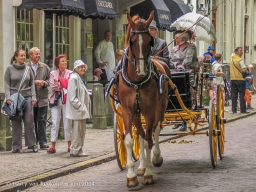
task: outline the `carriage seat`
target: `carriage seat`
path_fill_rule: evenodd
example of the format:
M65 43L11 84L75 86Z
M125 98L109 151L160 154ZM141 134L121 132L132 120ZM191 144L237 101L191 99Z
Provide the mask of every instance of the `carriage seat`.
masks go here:
M171 72L171 79L172 81L176 86L182 99L185 106L189 109L192 107L191 99L190 86L190 74L191 70L179 71L173 69L169 72ZM180 110L182 109L175 94L171 89L169 92L169 98L171 99L172 103L170 101L168 102L167 111L173 111L176 109ZM173 102L173 106L172 104Z

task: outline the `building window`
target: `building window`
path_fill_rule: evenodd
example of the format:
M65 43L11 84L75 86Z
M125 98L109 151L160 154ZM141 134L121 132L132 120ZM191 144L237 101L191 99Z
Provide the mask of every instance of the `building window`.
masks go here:
M66 54L68 57L69 60L69 56L70 40L69 41L70 34L70 28L69 17L66 17L62 15L60 16L56 16L56 51L56 56L60 54Z
M28 51L33 47L33 11L26 10L22 10L20 11L16 11L16 49L22 49L26 51L26 59L29 59Z

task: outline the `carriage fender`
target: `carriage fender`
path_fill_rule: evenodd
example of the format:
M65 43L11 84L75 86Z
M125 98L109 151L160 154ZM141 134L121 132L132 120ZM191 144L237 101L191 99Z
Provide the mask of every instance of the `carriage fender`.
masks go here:
M155 57L151 57L151 60L154 64L159 70L162 74L164 74L168 76L170 75L170 71L169 68L166 63L160 60Z

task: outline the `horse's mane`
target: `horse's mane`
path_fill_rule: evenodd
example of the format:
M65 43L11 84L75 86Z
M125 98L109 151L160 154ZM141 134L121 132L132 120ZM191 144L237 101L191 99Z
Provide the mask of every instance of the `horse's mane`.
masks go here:
M128 47L129 43L130 32L131 30L131 26L132 25L128 24L126 35L125 40L125 47ZM133 16L132 19L133 22L136 23L138 22L140 17L139 16L138 14L137 14ZM142 21L145 21L143 18Z

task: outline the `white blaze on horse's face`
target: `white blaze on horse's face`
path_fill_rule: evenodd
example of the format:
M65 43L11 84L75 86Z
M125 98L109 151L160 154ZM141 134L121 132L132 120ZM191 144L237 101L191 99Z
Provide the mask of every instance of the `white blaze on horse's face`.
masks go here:
M139 75L141 77L145 77L147 75L147 71L146 73L144 66L146 66L146 64L144 64L145 60L146 59L140 60L140 59L135 62L139 62L139 69L136 70L137 75ZM139 34L139 58L144 58L143 53L142 55L143 46L142 48L143 42L143 38L141 34Z

